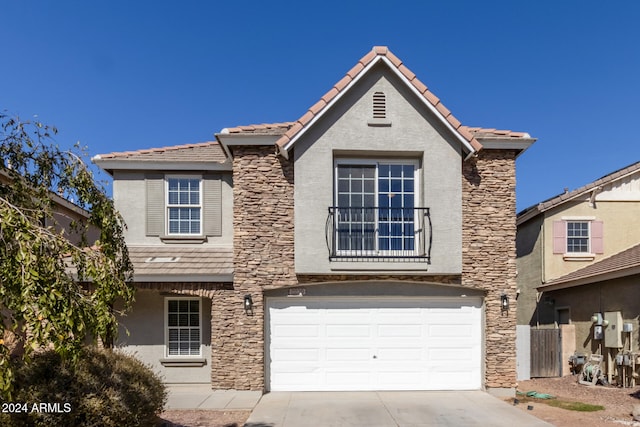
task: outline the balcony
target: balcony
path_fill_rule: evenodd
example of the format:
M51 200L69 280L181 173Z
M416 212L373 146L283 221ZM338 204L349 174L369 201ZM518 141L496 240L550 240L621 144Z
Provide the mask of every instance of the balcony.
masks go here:
M328 215L326 223L326 239L330 261L368 261L419 262L430 263L432 236L432 229L429 208L423 207L402 207L398 208L390 207L336 207L328 207Z

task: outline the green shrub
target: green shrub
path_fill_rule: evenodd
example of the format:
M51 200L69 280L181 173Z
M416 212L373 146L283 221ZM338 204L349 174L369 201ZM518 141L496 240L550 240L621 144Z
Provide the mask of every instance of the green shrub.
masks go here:
M141 362L132 357L119 352L86 348L78 362L63 361L59 355L53 352L46 352L36 355L30 363L20 363L16 370L14 395L11 402L3 402L0 414L0 426L85 426L89 427L132 426L153 426L157 421L167 399L167 392L160 378Z

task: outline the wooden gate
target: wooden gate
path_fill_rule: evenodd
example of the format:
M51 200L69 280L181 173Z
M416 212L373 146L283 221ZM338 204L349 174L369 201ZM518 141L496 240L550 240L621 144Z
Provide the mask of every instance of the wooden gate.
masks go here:
M561 377L561 329L531 329L531 377Z

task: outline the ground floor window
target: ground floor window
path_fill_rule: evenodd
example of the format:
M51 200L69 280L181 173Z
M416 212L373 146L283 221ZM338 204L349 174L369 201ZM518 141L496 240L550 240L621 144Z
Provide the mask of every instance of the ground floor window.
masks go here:
M201 356L201 302L200 298L177 297L177 298L165 298L166 342L166 356Z

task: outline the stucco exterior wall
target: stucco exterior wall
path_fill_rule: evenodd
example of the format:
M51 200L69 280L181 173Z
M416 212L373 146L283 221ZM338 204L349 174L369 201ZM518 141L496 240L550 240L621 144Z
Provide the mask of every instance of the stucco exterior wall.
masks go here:
M125 238L128 245L150 245L163 244L158 236L146 236L146 195L145 172L131 171L114 171L113 191L115 207L122 215L127 225L125 232ZM209 237L203 245L222 246L231 246L233 238L232 223L233 201L231 174L221 172L222 178L222 236ZM182 171L176 174L185 175Z
M539 320L535 317L537 301L537 293L536 288L542 284L542 275L543 265L542 260L543 232L543 217L539 216L518 227L516 240L517 254L517 285L520 290L520 294L518 298L517 319L517 324L535 326Z
M485 379L487 388L512 389L516 386L516 322L517 302L515 298L516 284L516 256L515 169L515 151L503 150L480 151L477 158L470 159L463 164L462 192L463 196L463 262L462 285L485 290L485 348L486 372ZM510 306L508 310L501 310L501 296L504 292L509 298Z
M162 365L161 360L165 358L165 298L169 295L164 295L157 291L149 290L137 290L133 310L126 316L119 319L119 335L116 346L123 351L136 357L148 365L163 378L166 383L209 383L211 368L211 298L201 298L201 335L202 339L201 352L202 356L206 361L205 365L197 367L170 367ZM190 296L195 292L187 292L182 294L175 293L171 296Z
M294 154L295 164L295 218L296 272L300 274L324 274L345 271L420 271L432 274L460 274L461 270L461 163L460 144L440 128L439 122L385 66L381 64L355 85L338 103L297 142ZM430 207L433 226L432 263L338 263L329 261L329 253L325 243L325 228L329 207L334 205L334 160L339 159L416 159L419 163L419 196L415 206ZM391 126L370 126L373 92L385 92L387 117Z
M633 351L640 352L640 334L638 318L640 317L640 306L638 302L640 298L640 290L638 286L640 275L636 275L613 280L554 291L545 292L544 296L550 299L548 304L541 304L540 309L541 324L553 324L556 320L556 308L570 308L570 321L575 327L576 351L594 353L598 351L602 341L593 340L593 324L590 317L596 312L621 311L624 323L633 323L633 331L631 335L633 342ZM604 333L608 333L608 328L604 328Z
M590 206L588 200L568 202L546 213L544 223L545 230L544 249L545 281L560 277L624 250L640 242L640 228L632 226L640 216L640 202L612 201L600 201L596 203L594 208ZM598 220L603 222L603 232L604 254L596 254L594 258L581 261L574 261L564 260L562 254L553 254L553 222L563 219L561 217L594 217Z

